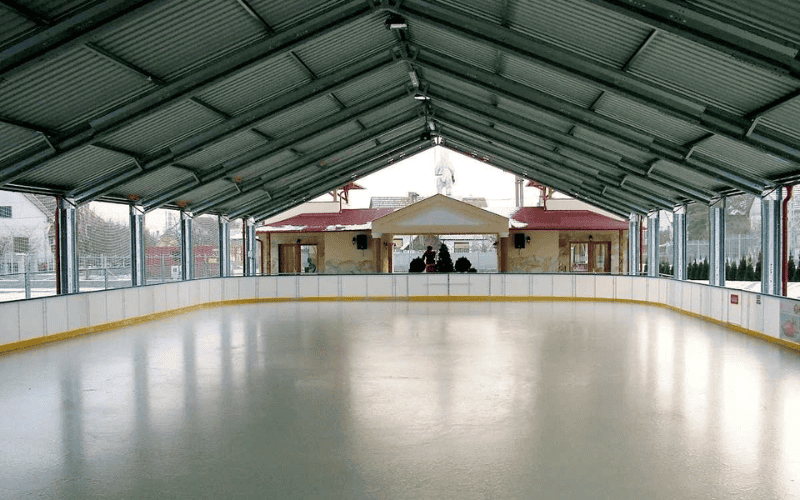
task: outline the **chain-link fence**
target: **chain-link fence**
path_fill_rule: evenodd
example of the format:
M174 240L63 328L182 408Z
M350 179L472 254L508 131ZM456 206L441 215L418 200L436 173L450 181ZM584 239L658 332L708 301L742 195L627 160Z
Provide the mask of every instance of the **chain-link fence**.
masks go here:
M145 277L146 283L159 283L180 280L182 275L181 264L180 212L174 210L158 209L145 214L144 232L145 246Z
M128 205L97 202L92 202L77 208L77 247L80 291L91 291L132 286L131 275L131 237L129 211Z

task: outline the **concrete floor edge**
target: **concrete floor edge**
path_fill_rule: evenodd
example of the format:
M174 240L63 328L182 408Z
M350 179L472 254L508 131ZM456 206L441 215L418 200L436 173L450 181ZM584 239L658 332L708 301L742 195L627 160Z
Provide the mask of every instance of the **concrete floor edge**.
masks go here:
M394 296L352 297L252 298L209 302L156 313L59 333L6 344L0 344L0 356L22 350L90 334L110 331L119 328L141 324L198 310L245 304L296 302L342 302L365 301L426 302L467 302L471 301L498 302L610 302L646 305L662 307L685 315L703 320L783 347L800 354L800 344L796 344L730 323L725 322L666 304L643 300L585 297L529 296L454 296L420 296L398 297Z

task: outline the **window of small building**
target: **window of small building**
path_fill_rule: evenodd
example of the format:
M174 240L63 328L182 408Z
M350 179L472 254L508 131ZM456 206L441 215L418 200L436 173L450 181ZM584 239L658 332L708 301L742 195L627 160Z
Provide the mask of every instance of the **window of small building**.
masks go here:
M393 245L395 249L401 249L403 246L404 242L402 238L394 238L393 241Z
M458 241L454 242L454 253L469 253L470 247L470 246L469 242L465 242Z
M588 250L588 243L571 243L570 247L571 263L571 272L587 272L588 270L589 259Z
M10 206L0 206L0 218L11 218L12 216L12 207Z
M317 245L300 245L301 261L301 273L318 273L317 264Z

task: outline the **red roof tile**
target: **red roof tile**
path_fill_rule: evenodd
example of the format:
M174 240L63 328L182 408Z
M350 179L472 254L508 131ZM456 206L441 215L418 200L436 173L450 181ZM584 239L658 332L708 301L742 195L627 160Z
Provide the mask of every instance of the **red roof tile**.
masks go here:
M540 207L523 207L511 214L511 230L613 230L628 229L628 223L607 217L594 212L583 210L553 210L547 211Z
M302 214L264 226L258 226L257 231L262 233L273 232L312 232L331 231L364 230L366 225L378 218L394 212L396 208L373 208L371 209L344 209L337 213L310 213Z

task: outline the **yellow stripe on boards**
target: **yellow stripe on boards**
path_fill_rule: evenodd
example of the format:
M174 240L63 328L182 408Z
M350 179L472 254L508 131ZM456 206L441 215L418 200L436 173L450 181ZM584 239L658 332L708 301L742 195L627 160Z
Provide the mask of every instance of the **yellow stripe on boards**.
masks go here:
M0 345L0 354L6 353L90 334L113 330L124 327L137 325L194 311L225 306L264 303L307 302L405 301L412 302L581 302L609 302L659 306L696 318L716 324L795 351L800 353L800 345L736 325L688 311L670 305L632 299L595 298L589 297L516 296L484 296L444 295L442 296L416 296L402 297L384 296L362 297L358 296L338 297L260 298L217 301L176 309L78 329L41 337Z

